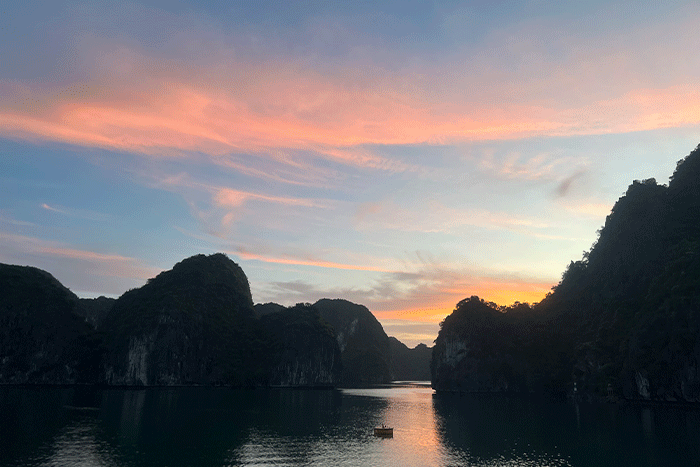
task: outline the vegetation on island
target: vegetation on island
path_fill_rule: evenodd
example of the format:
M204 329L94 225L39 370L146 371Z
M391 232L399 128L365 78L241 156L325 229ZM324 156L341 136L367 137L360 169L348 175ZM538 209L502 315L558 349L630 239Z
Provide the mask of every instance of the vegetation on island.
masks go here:
M269 364L271 368L269 384L275 386L315 387L334 386L340 382L342 363L341 353L336 341L334 329L322 319L317 308L309 304L300 303L293 307L282 309L276 312L265 314L261 319L262 327L271 335L268 354Z
M249 284L241 268L222 253L208 256L198 255L184 260L150 280L143 287L128 291L118 298L80 299L49 274L36 268L0 265L2 301L0 307L0 383L19 384L69 384L86 383L131 386L152 385L222 385L240 387L273 386L313 387L386 382L391 380L388 338L379 323L365 307L342 300L322 300L314 304L300 304L289 308L272 303L253 306Z
M322 319L331 325L334 330L342 354L343 366L341 381L345 385L361 385L371 383L386 383L392 381L391 367L390 363L391 359L389 340L381 325L371 312L366 307L341 299L320 299L312 306L318 310Z
M240 267L223 254L199 255L186 259L175 265L172 270L162 272L142 287L128 291L117 300L102 324L102 329L108 330L107 341L109 357L106 362L108 384L141 384L148 385L193 384L252 385L262 377L256 364L261 352L265 351L265 340L254 316L252 299L247 278Z
M389 342L391 357L391 369L392 379L396 381L428 381L431 379L430 370L430 364L432 356L432 348L424 344L418 344L415 348L410 348L394 337L389 337Z
M572 393L575 382L578 393L595 397L668 400L700 401L700 204L700 151L699 147L679 162L668 186L659 184L653 179L634 181L613 208L591 249L580 260L571 262L563 273L562 279L540 303L530 306L499 307L475 297L460 302L453 313L443 321L433 354L432 369L433 385L438 389L449 390L541 392L563 394Z
M100 366L102 355L101 340L89 324L77 314L80 304L79 299L50 274L37 268L26 266L0 265L0 346L0 384L50 384L56 382L70 384L95 382L94 377Z

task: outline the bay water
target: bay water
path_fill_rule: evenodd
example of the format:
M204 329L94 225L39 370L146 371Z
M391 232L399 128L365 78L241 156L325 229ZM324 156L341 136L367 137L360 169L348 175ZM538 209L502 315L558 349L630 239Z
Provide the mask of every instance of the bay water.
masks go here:
M700 411L697 407L590 403L495 395L435 394L427 383L398 383L381 387L330 390L189 388L107 389L86 388L0 387L0 466L112 466L117 467L248 466L700 466ZM373 427L385 424L394 428L393 438L374 437Z

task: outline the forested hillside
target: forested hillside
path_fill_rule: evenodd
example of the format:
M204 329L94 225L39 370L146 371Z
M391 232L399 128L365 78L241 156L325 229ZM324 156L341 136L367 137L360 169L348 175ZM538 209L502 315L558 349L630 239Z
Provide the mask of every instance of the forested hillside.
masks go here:
M99 337L77 312L80 306L79 299L49 273L32 267L0 264L0 384L66 384L99 382L102 354L102 344Z
M437 389L494 390L570 393L575 382L580 393L602 397L700 401L700 376L697 371L700 356L700 146L678 164L668 186L660 185L653 179L634 181L615 205L601 230L597 241L581 260L571 262L563 274L562 280L545 299L528 311L491 306L475 297L462 302L442 324L432 363L433 384Z

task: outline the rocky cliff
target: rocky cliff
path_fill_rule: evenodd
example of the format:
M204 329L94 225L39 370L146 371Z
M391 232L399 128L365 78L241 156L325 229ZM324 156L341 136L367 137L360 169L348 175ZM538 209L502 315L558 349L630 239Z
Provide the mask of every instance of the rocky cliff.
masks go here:
M511 391L518 389L518 376L514 370L519 366L518 348L512 333L513 329L505 314L492 305L474 296L458 303L453 313L444 319L434 348L431 369L431 382L436 389L476 392Z
M198 255L184 260L149 281L141 288L128 291L117 300L101 297L97 299L79 299L49 274L36 268L0 264L0 384L67 384L84 383L132 386L171 385L202 385L314 387L335 385L339 382L342 365L339 347L333 330L311 306L301 305L288 309L276 304L266 304L260 318L255 316L247 278L239 266L222 254L208 256Z
M0 384L66 384L99 382L102 351L100 340L88 323L78 313L79 299L47 272L31 267L0 264Z
M432 348L422 344L417 345L415 348L411 349L394 337L389 337L391 356L391 367L392 379L400 381L428 381L431 379L430 368L430 364L432 357Z
M343 367L341 380L343 385L353 385L373 383L383 383L392 381L391 366L391 351L389 345L389 339L381 325L370 311L366 307L341 299L321 299L313 305L319 312L322 319L330 324L334 330L335 334L342 356Z
M263 376L264 370L257 367L258 355L266 350L253 313L253 305L247 278L239 266L221 253L209 256L199 255L187 259L175 265L172 270L163 272L139 289L128 291L117 300L101 326L107 331L109 355L106 364L107 383L114 385L189 385L194 384L253 385Z
M106 316L108 315L117 299L100 296L100 297L91 299L85 298L79 299L79 305L76 311L82 317L95 329L99 329Z
M307 304L299 304L295 306L266 314L260 320L264 327L272 336L272 341L269 347L273 352L270 358L269 384L273 386L286 387L324 387L335 386L340 380L342 364L340 351L332 328L320 318L318 310Z

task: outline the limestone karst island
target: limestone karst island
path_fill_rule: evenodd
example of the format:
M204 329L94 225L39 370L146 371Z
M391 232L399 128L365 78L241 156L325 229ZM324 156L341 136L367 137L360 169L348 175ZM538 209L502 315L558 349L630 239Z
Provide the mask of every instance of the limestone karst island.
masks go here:
M559 284L539 303L501 306L473 296L463 298L441 324L434 348L423 345L410 349L387 334L368 308L342 299L328 299L286 307L273 303L254 305L245 272L224 254L198 255L184 260L117 299L80 299L47 272L30 266L0 265L0 383L12 385L198 386L265 387L330 387L363 385L401 380L430 380L435 391L539 394L558 397L575 396L603 400L642 400L666 402L700 402L700 146L679 162L667 186L650 179L633 181L607 217L592 248L566 266Z

